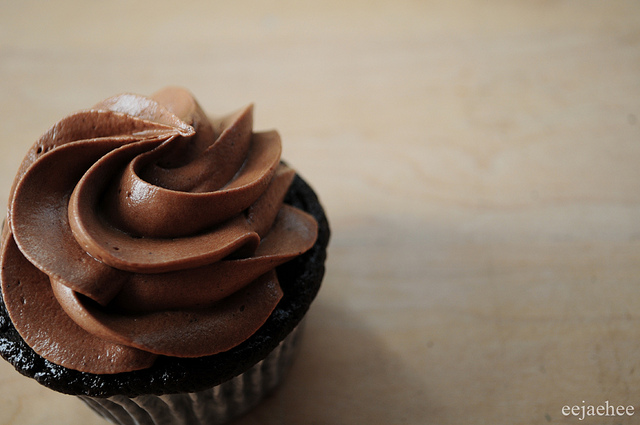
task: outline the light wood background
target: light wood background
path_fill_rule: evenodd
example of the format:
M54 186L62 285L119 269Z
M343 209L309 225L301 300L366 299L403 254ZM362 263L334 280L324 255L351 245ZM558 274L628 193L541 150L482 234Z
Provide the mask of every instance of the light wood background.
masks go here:
M123 91L149 94L168 84L190 88L208 112L222 114L255 102L257 130L278 128L284 141L284 157L318 190L334 229L324 287L311 311L300 355L282 389L237 425L280 424L631 424L640 421L640 8L638 0L460 1L263 1L45 2L0 0L0 203L4 206L15 170L27 149L56 119ZM74 398L55 393L18 374L0 360L0 424L105 424ZM636 416L579 419L562 415L563 405L588 404L635 405Z

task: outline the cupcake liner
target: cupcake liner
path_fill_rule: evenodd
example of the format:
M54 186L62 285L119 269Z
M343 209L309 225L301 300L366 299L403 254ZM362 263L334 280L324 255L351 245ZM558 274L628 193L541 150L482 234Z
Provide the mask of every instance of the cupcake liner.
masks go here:
M120 395L103 398L80 395L78 397L99 415L116 424L125 425L216 425L225 423L247 412L273 391L279 385L293 360L303 327L303 321L270 353L262 360L243 373L227 381L208 389L196 392L158 395L143 395L132 398Z

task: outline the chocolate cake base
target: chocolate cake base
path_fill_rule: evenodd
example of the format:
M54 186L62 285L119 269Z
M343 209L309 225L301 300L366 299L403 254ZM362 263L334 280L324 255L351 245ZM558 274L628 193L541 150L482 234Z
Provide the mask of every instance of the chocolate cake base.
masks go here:
M318 222L318 238L314 246L304 254L279 267L277 271L284 296L265 324L251 337L240 345L224 353L194 359L167 357L159 357L151 368L137 371L108 375L93 374L72 370L52 363L35 353L18 334L10 320L3 301L0 296L0 354L22 374L55 391L72 395L104 398L118 396L133 398L145 395L156 395L200 392L231 380L247 371L267 357L299 324L319 290L325 269L326 250L330 235L329 227L325 213L314 191L300 176L296 176L285 199L285 203L295 206L314 216Z
M254 407L280 384L293 359L304 320L265 358L240 375L211 388L197 392L156 395L145 394L134 398L118 395L106 398L82 396L77 396L94 411L106 419L118 425L221 425L242 415Z

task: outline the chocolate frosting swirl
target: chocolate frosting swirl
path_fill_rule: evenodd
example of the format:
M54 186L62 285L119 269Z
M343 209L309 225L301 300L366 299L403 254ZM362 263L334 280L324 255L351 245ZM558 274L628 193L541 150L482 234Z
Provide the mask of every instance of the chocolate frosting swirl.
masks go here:
M34 144L22 163L13 187L2 239L2 294L13 324L24 339L37 353L56 364L84 372L115 373L143 369L152 365L157 356L198 357L224 352L246 340L265 322L283 295L274 268L307 251L317 239L317 222L308 214L282 202L296 172L281 162L281 141L276 131L252 132L252 105L223 118L209 119L188 91L170 87L150 97L127 94L111 97L88 110L75 113L58 122Z

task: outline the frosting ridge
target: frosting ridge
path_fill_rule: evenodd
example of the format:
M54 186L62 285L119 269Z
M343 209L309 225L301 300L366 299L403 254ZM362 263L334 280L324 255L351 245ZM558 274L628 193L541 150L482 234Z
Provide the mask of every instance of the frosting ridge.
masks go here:
M109 98L89 110L70 115L56 124L35 143L22 163L12 189L2 246L2 291L8 311L18 332L34 350L50 361L77 370L95 373L116 373L149 367L157 356L198 357L225 351L243 342L263 324L283 295L274 268L311 248L317 237L317 223L308 213L282 203L296 171L280 162L281 142L276 131L253 132L253 105L222 118L209 119L190 93L180 88L168 88L150 97L126 94Z

